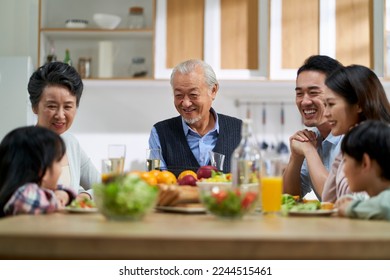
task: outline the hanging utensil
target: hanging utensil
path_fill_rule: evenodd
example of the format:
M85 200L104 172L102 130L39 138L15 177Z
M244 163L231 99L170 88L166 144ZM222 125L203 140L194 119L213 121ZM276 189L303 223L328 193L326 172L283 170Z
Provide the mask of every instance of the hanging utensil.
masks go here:
M263 141L261 143L260 148L263 150L267 150L268 146L269 146L268 144L265 140L266 130L266 104L264 101L262 108L262 135Z
M284 108L284 104L282 101L281 106L280 116L281 128L281 140L278 145L277 148L277 152L280 154L284 154L289 153L289 149L287 145L285 144L283 140L284 134L285 115Z

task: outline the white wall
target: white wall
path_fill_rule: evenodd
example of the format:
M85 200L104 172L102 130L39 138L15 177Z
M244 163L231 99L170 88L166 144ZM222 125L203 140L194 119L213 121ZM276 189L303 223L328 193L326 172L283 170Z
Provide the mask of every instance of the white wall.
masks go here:
M36 66L38 50L38 46L37 42L38 36L38 0L0 0L0 32L1 36L0 51L0 56L30 56L32 59L33 65Z

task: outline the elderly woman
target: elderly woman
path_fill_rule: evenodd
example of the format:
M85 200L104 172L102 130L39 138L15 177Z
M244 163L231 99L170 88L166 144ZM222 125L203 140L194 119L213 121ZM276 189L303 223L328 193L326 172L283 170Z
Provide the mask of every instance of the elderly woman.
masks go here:
M100 175L95 167L89 158L82 149L77 140L70 134L66 132L72 124L78 108L83 89L83 84L80 76L73 67L61 62L52 62L38 68L31 76L28 85L28 90L33 112L37 115L37 125L48 128L61 136L66 144L66 153L62 161L62 172L58 184L60 184L72 187L78 195L77 200L86 197L91 198L91 185L96 182L100 182Z

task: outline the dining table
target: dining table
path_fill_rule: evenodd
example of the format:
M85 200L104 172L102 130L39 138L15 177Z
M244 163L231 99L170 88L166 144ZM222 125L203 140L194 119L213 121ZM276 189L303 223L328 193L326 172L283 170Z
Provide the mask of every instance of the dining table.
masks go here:
M115 221L109 220L99 213L72 213L64 212L41 215L18 215L0 219L0 259L132 259L149 260L154 259L179 260L188 260L229 259L233 260L252 259L286 260L379 259L390 259L390 222L384 221L351 219L339 217L335 214L328 216L286 216L278 214L264 214L256 212L237 220L220 219L210 214L200 213L174 213L154 210L139 221Z

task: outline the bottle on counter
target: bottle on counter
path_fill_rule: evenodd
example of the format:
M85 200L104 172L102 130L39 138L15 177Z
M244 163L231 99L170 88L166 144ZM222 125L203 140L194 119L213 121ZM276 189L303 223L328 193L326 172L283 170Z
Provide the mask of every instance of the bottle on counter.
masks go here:
M46 63L50 63L51 62L57 61L57 57L55 53L55 49L54 44L52 41L50 44L50 52L47 56L46 59Z
M244 119L243 122L241 132L241 141L237 148L233 151L231 162L232 182L233 186L237 188L242 191L246 191L250 189L260 195L260 181L262 164L261 157L261 152L258 144L253 133L252 126L252 119ZM259 197L257 207L261 209L260 201Z
M131 29L141 29L145 27L145 19L144 14L143 7L139 7L138 6L134 7L130 7L129 9L128 20L128 27Z
M83 78L91 78L91 58L80 57L78 63L78 71L82 79Z
M71 67L72 65L72 61L70 56L70 52L69 49L66 49L65 53L65 57L63 62L70 65Z

